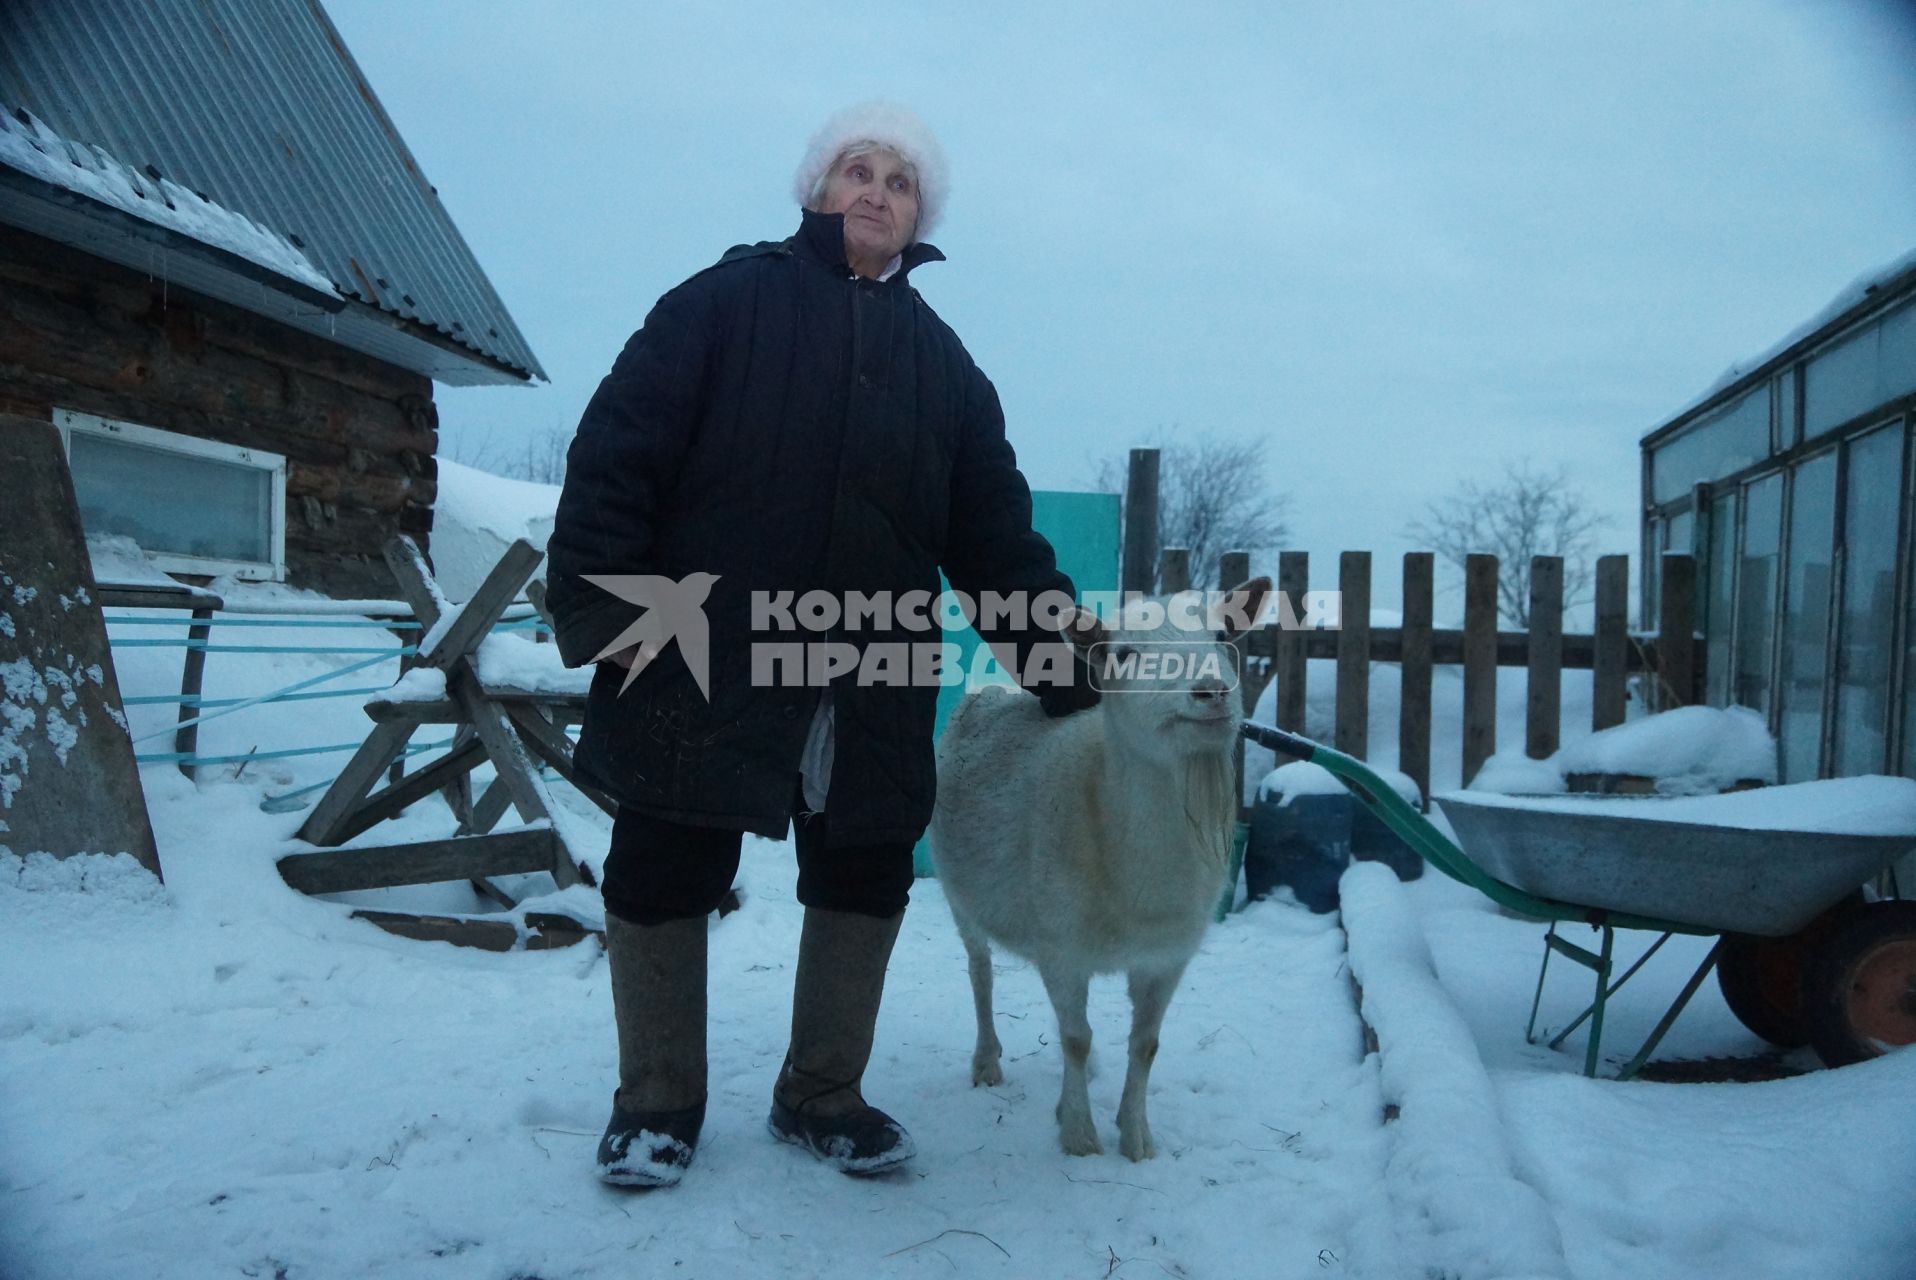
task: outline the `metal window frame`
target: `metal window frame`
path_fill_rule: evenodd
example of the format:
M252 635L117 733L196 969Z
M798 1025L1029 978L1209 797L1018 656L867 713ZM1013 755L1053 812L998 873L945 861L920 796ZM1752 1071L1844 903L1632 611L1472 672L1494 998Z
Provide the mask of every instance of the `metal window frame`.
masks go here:
M163 571L214 576L229 575L245 580L283 581L285 577L286 489L286 460L283 455L57 407L52 416L70 465L72 435L77 432L88 437L122 441L135 446L244 466L268 473L270 561L232 560L142 548L150 564Z
M1701 575L1706 654L1715 629L1721 627L1724 637L1723 706L1737 705L1734 701L1735 686L1736 630L1740 613L1739 587L1741 580L1742 520L1746 504L1743 486L1702 482L1693 487L1693 500L1704 513L1697 544L1705 550ZM1714 578L1720 566L1728 574L1729 588L1723 603L1723 618L1712 611ZM1728 518L1720 529L1716 505L1727 501L1730 507ZM1705 699L1708 703L1708 684L1715 669L1713 664L1706 670ZM1718 546L1718 533L1725 535L1725 545Z
M1881 432L1900 433L1902 449L1900 485L1896 498L1896 559L1891 568L1892 595L1889 643L1891 660L1887 678L1884 752L1875 765L1888 773L1894 770L1900 714L1900 658L1908 605L1910 496L1910 419L1897 413L1847 433L1839 443L1837 491L1839 521L1833 566L1832 621L1825 718L1825 747L1821 777L1835 776L1834 746L1838 695L1843 674L1841 661L1842 619L1845 614L1848 590L1847 565L1853 511L1849 495L1850 452L1857 442Z
M1891 708L1887 772L1916 776L1916 742L1904 737L1910 717L1908 703L1916 694L1911 682L1916 676L1908 660L1908 650L1916 638L1911 632L1916 620L1916 550L1911 544L1916 537L1916 411L1904 415L1904 468L1898 536L1899 556L1891 639L1891 660L1889 696Z
M1786 631L1782 621L1788 617L1793 603L1791 585L1794 567L1795 532L1793 527L1797 484L1802 468L1829 456L1834 470L1832 524L1829 552L1831 557L1831 599L1824 640L1825 662L1819 696L1819 727L1816 778L1826 778L1830 743L1831 674L1833 667L1834 622L1837 616L1836 602L1840 587L1836 550L1842 523L1844 440L1819 440L1817 448L1791 460L1785 469L1778 604L1772 634L1770 732L1779 745L1779 778L1782 773L1782 717L1785 699L1784 687Z

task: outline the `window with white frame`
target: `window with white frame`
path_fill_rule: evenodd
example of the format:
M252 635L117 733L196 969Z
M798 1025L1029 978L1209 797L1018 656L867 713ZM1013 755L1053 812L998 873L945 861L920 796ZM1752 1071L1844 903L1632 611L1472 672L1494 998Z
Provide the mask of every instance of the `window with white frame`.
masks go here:
M284 578L285 458L280 455L66 410L55 410L54 418L65 446L85 531L90 536L123 536L137 543L157 568L178 572L235 576L246 579L279 580Z

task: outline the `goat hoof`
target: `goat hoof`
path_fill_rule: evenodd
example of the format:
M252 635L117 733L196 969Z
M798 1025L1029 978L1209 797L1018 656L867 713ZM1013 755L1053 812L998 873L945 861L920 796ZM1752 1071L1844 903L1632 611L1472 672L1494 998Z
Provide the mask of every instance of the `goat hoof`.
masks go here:
M1004 1077L1002 1067L999 1061L995 1058L987 1060L974 1060L972 1068L972 1086L996 1086L1002 1084Z
M1122 1131L1120 1135L1120 1154L1135 1162L1156 1158L1157 1154L1154 1141L1148 1129Z
M1061 1147L1066 1154L1076 1156L1099 1155L1103 1153L1103 1148L1094 1127L1087 1123L1082 1126L1066 1126L1060 1129L1060 1137Z

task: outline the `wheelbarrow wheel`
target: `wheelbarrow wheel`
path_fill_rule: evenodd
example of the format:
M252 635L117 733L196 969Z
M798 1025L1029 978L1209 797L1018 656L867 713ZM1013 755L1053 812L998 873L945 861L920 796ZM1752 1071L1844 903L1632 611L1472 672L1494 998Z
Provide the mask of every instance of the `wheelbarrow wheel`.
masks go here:
M1810 954L1804 975L1805 1015L1811 1046L1829 1067L1862 1061L1916 1042L1916 901L1880 901L1847 911L1823 943Z
M1844 915L1865 902L1858 891L1821 914L1793 935L1768 937L1737 933L1725 933L1717 964L1717 980L1726 1005L1744 1026L1767 1042L1782 1048L1797 1048L1810 1042L1803 996L1803 978L1808 957L1814 953Z
M1717 963L1718 984L1726 1005L1745 1027L1772 1045L1791 1049L1809 1043L1802 998L1803 947L1799 936L1769 938L1733 933L1724 935Z

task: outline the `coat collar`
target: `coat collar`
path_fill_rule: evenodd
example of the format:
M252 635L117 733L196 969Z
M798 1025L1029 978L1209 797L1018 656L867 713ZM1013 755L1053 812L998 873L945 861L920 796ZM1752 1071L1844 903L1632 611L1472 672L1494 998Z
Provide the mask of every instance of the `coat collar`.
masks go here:
M821 214L805 208L802 212L801 228L790 240L796 252L829 267L846 272L851 270L844 251L843 214ZM945 255L932 244L921 242L907 246L902 253L900 266L886 283L903 283L910 271L926 262L945 260Z

